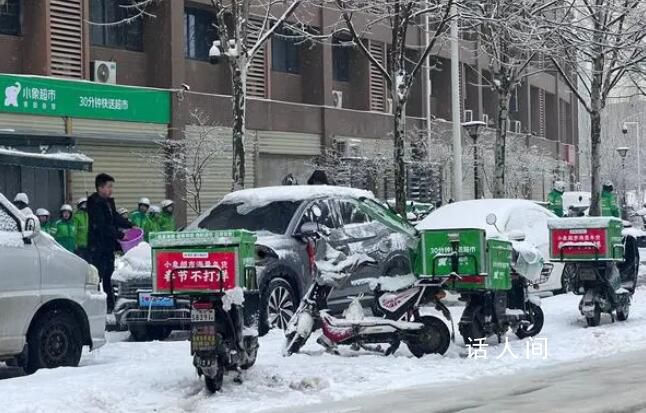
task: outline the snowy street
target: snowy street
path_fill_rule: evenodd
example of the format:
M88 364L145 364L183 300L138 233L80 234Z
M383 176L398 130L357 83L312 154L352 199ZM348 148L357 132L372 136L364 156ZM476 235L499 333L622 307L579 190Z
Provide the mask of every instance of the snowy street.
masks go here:
M376 411L369 408L382 399L341 402L344 400L390 391L402 395L392 398L392 403L410 396L420 411L435 411L430 405L419 404L419 393L432 394L428 387L447 384L472 387L467 383L477 379L479 391L486 392L490 387L503 396L495 407L509 409L514 400L528 401L551 390L530 391L543 387L550 374L559 375L567 385L574 385L578 379L575 373L560 374L558 369L577 369L566 365L586 361L592 379L606 358L623 373L622 365L611 360L629 360L641 358L646 350L646 288L640 287L636 293L629 321L612 323L605 316L600 327L588 329L578 311L579 297L571 294L544 299L545 326L536 344L547 343L547 354L527 354L528 340L521 341L509 334L509 348L490 339L485 359L470 359L459 338L445 357L429 356L416 360L404 347L393 357L347 352L342 356L325 354L312 338L304 352L285 359L281 356L282 335L275 331L262 339L257 364L247 372L243 385L234 384L231 377L226 377L223 392L209 395L192 367L188 341L182 340L146 343L128 342L126 333L110 333L108 344L98 351L84 355L79 368L63 368L39 371L31 376L0 380L0 393L4 412L41 412L64 411L89 412L194 412L219 410L229 412L267 411L322 402L318 411L340 411L326 403L342 402L333 406L351 411ZM445 386L439 395L459 397L438 406L438 410L480 406L483 411L493 411L483 401L471 404L459 398L463 391L447 392ZM500 376L511 375L519 391L505 390L505 380ZM631 372L626 379L639 387L643 385L640 376ZM462 307L452 307L454 318L459 317ZM644 395L635 392L633 402ZM563 405L579 409L581 405Z
M292 410L293 413L321 413L325 412L348 413L383 411L395 411L405 404L407 413L417 413L433 411L482 413L487 412L510 413L519 411L521 405L523 412L571 411L591 413L596 412L642 412L646 410L646 399L644 395L644 372L646 368L646 351L639 350L615 355L590 362L580 361L553 368L546 368L526 374L518 374L512 377L502 376L494 379L481 386L475 386L471 383L457 385L448 391L445 386L432 385L388 392L380 397L364 397Z

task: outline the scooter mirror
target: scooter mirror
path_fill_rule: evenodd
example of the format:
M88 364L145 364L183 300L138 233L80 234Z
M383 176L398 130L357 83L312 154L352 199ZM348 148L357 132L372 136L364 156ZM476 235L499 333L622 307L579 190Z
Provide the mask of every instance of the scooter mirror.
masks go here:
M486 223L489 225L495 225L497 221L497 217L495 213L491 213L486 216Z
M312 205L311 210L312 216L318 219L319 218L322 216L322 212L321 208L317 205Z
M319 230L318 224L314 222L304 222L300 227L298 233L299 236L307 238L316 236L318 234Z

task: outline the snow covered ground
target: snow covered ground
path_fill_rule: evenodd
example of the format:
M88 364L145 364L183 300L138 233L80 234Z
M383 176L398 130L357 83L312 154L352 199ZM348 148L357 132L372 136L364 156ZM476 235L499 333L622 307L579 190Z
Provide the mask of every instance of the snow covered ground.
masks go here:
M41 371L31 376L0 380L0 396L3 412L144 412L161 411L165 413L218 411L231 412L247 412L342 399L384 390L471 380L488 375L499 376L524 370L530 373L539 367L547 367L573 361L607 357L615 353L646 348L646 286L637 290L629 321L612 323L606 317L598 328L587 328L577 309L579 298L571 294L543 299L543 305L546 315L545 328L539 337L547 340L547 356L538 355L527 357L527 340L521 341L509 334L509 351L501 355L505 346L490 340L486 359L469 359L459 337L445 357L431 355L417 360L403 347L392 357L366 354L339 356L325 354L312 338L305 349L306 354L298 354L288 358L281 357L282 337L278 331L262 338L258 362L247 374L243 385L234 384L231 378L226 378L223 392L213 395L206 393L191 364L188 342L182 340L147 343L127 342L127 333L110 333L110 343L98 351L84 355L80 367ZM462 309L455 306L452 310L457 320Z

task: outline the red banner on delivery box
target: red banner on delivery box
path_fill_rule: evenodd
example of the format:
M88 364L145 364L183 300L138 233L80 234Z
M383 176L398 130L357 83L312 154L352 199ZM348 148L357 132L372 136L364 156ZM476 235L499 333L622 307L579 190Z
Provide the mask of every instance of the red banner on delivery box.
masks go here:
M236 287L236 252L219 252L197 251L186 252L166 251L156 252L156 286L159 291L170 291L172 282L172 290L176 292L185 291L216 291L232 289Z
M560 256L561 250L565 256L572 255L594 255L598 252L599 256L603 256L607 253L606 230L603 228L589 228L585 229L551 229L552 251L554 257Z

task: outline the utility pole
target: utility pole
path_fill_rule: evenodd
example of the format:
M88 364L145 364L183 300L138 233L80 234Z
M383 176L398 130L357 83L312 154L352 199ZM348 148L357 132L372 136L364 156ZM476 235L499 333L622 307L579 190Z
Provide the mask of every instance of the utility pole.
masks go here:
M453 2L450 13L452 18L450 27L451 49L451 83L452 105L452 135L453 163L452 168L453 174L452 178L453 200L459 202L462 198L462 149L461 134L460 91L460 78L459 74L460 70L459 51L459 32L457 14L457 8Z

